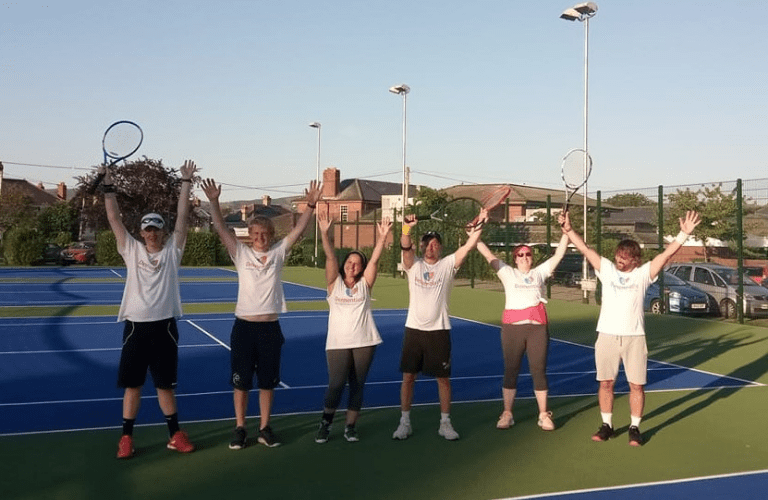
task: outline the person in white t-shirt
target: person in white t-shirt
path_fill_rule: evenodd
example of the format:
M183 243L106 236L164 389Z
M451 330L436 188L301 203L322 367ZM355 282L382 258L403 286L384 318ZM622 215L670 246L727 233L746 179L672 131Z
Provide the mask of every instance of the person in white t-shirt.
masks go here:
M568 243L568 237L563 234L554 255L534 268L531 246L519 245L513 249L515 267L509 266L493 254L483 242L478 242L478 249L496 272L502 283L505 291L505 307L502 317L501 342L505 369L502 388L503 410L496 427L505 430L515 424L512 411L517 389L517 380L524 353L527 357L539 412L537 424L545 431L555 430L552 414L547 408L548 386L546 368L549 340L548 322L545 305L546 299L541 295L546 279L550 277L565 253Z
M328 440L334 416L340 402L345 383L349 383L349 401L346 412L344 438L350 442L358 441L356 422L362 407L364 386L377 345L383 342L374 321L371 306L371 292L377 276L377 267L392 224L391 220L385 217L378 224L378 237L369 260L361 251L353 251L347 254L339 265L329 233L333 220L325 214L318 218L324 252L326 256L325 273L328 293L329 313L326 353L329 378L329 385L324 398L324 410L315 439L316 443L324 443Z
M233 439L229 445L230 449L237 450L244 448L247 442L246 417L248 405L249 392L253 387L253 379L256 374L259 393L260 424L257 442L272 448L281 444L269 425L275 388L280 384L280 369L281 351L284 339L278 319L280 314L287 311L281 279L282 269L293 245L297 242L308 225L321 194L320 185L313 180L306 192L307 209L303 212L296 225L282 240L275 241L275 229L271 219L261 216L252 217L247 223L249 239L248 244L241 243L225 224L219 202L221 188L211 179L206 179L200 184L210 202L213 225L234 263L238 276L238 294L230 343L231 353L231 382L234 392L234 408L236 423Z
M393 439L404 440L412 433L410 414L416 378L419 372L435 377L437 383L441 414L438 434L451 441L459 439L459 435L454 429L450 420L451 390L450 378L451 370L451 347L448 305L454 276L471 250L475 248L482 232L482 225L488 218L487 210L480 211L479 224L470 228L467 242L451 254L442 259L442 238L437 232L427 232L422 236L420 246L422 258L417 258L410 236L411 231L417 222L415 215L405 215L401 239L401 249L403 253L403 267L407 274L409 290L409 303L400 366L403 377L401 388L401 416L399 424L393 435Z
M186 242L192 178L197 170L194 162L186 161L180 169L181 185L173 234L166 242L165 221L161 215L154 213L143 215L140 224L141 243L127 231L122 220L111 173L106 168L103 184L107 217L116 239L117 249L126 264L126 284L118 315L118 321L124 321L123 343L118 376L118 386L124 389L122 435L118 445L117 458L125 459L134 456L133 431L141 400L141 391L149 369L158 395L158 402L167 422L170 438L166 447L186 454L195 450L185 431L179 428L175 388L177 384L178 349L178 333L176 318L182 315L178 276L178 271Z
M618 244L613 262L588 247L580 236L573 230L568 213L559 215L559 221L564 232L579 251L583 253L596 272L602 284L602 302L597 325L598 337L595 346L597 377L599 384L598 397L602 420L601 426L592 437L593 441L603 442L614 436L612 421L615 379L618 374L620 363L623 363L630 390L629 400L631 423L628 431L629 445L640 446L644 443L640 428L645 402L644 387L647 381L647 348L644 325L643 299L648 286L653 283L667 262L679 249L700 222L699 214L689 210L684 218L679 218L680 232L664 251L641 267L641 250L639 244L633 240L625 239Z

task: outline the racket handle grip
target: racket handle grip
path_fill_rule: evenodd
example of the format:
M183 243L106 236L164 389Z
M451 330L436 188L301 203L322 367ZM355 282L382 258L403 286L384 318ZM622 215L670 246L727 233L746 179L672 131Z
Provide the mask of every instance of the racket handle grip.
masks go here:
M96 176L93 182L88 188L86 192L90 195L94 194L97 188L100 184L105 176L105 172L99 172Z

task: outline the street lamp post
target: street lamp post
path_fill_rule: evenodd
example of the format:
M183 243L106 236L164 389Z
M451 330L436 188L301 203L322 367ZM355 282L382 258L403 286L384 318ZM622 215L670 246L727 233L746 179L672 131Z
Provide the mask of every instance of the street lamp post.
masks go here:
M319 186L320 180L319 176L320 168L320 157L321 135L321 124L318 122L313 122L309 124L309 126L317 129L317 148L316 171L316 181ZM317 268L318 262L318 240L319 224L317 214L318 216L318 212L316 209L315 214L315 231L314 254L314 263Z
M584 119L583 148L584 152L583 165L584 178L585 180L583 188L584 197L583 198L583 237L586 244L587 240L587 206L588 190L587 181L589 156L588 141L588 52L589 22L590 18L594 17L598 9L597 3L592 2L588 2L578 4L571 8L567 9L561 14L560 18L570 21L579 21L583 23L585 28L584 43L584 109L583 113ZM582 280L588 279L588 262L584 257L582 269ZM589 291L582 285L583 295L583 301L586 303L589 299Z
M406 83L388 88L390 92L395 94L402 95L403 99L402 143L403 182L402 189L402 216L405 216L405 208L407 204L408 190L408 185L406 159L406 139L407 95L410 91L410 87Z

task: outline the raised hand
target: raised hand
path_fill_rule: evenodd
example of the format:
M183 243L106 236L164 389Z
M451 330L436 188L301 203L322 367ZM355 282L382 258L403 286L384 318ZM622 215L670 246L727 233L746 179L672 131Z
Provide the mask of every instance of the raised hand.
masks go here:
M377 225L380 238L385 238L389 232L392 226L392 220L388 217L384 217Z
M310 205L316 206L317 202L322 198L321 184L315 180L311 180L309 187L305 191L305 195L307 199L307 203Z
M321 231L327 234L329 230L333 223L333 219L331 218L329 214L326 213L318 215L318 225Z
M221 193L221 185L217 186L213 179L206 179L202 181L200 185L208 199L211 201L218 200Z
M186 160L183 165L179 168L181 175L182 179L187 179L192 180L195 174L198 170L193 160Z
M681 231L689 235L692 233L695 228L701 221L700 215L694 211L687 211L685 218L679 218L680 225Z

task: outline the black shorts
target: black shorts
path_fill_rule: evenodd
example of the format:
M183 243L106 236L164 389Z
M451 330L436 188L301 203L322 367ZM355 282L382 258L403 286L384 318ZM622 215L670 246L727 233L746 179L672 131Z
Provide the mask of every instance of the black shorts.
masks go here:
M179 336L176 322L174 318L150 322L133 322L126 319L123 334L123 344L118 373L118 387L125 388L137 388L143 386L145 382L147 370L151 373L155 387L161 389L175 389L177 382L178 352L178 342Z
M404 373L416 373L421 372L426 375L441 378L449 377L451 373L451 347L450 330L422 331L406 327L404 336L400 367L400 371Z
M231 351L231 375L230 384L237 389L248 391L253 388L253 378L256 373L258 389L272 390L280 384L280 373L281 349L284 342L284 338L278 321L266 322L252 322L236 318L232 329L230 341Z

